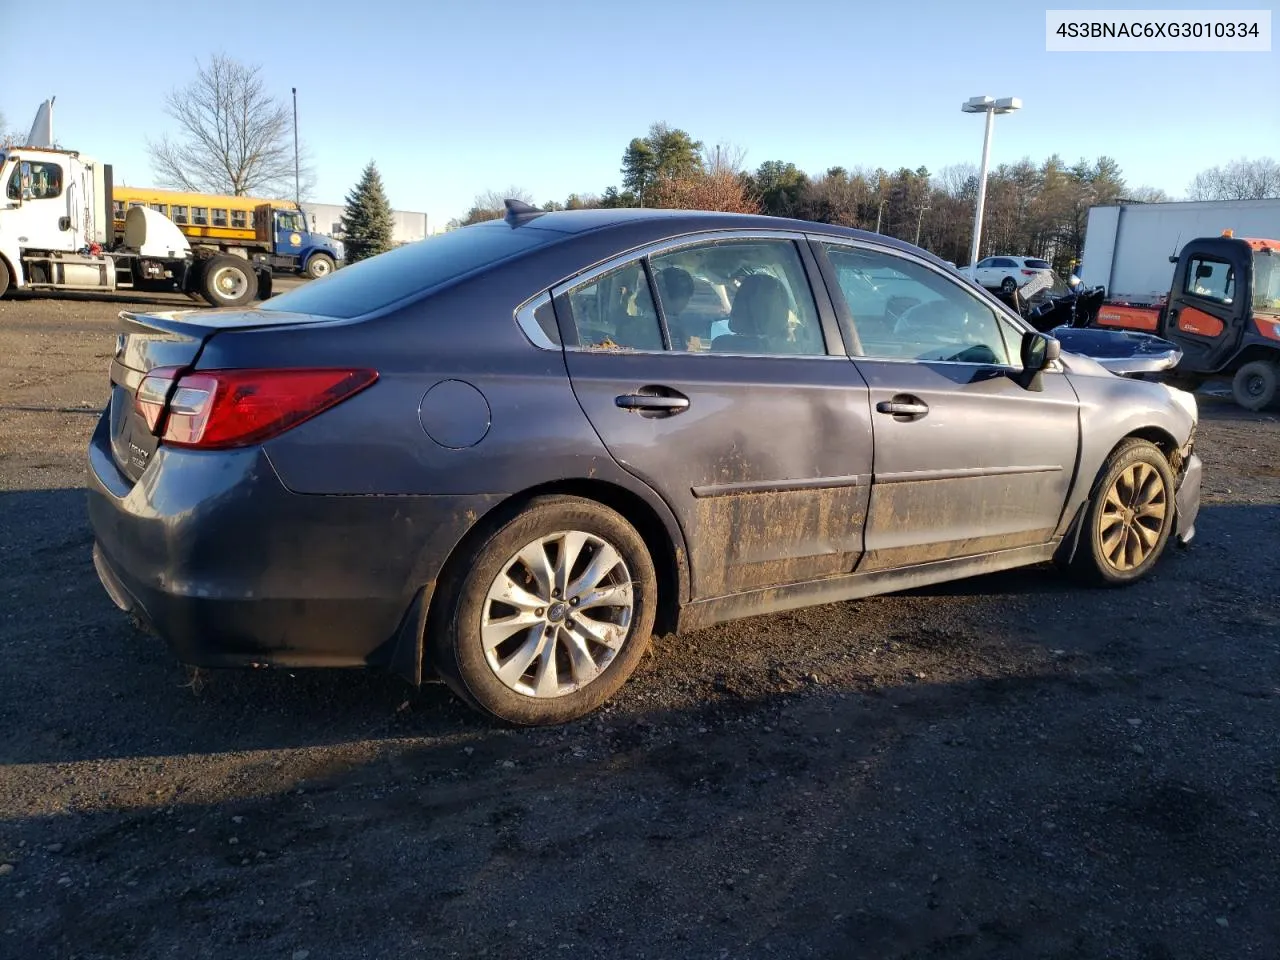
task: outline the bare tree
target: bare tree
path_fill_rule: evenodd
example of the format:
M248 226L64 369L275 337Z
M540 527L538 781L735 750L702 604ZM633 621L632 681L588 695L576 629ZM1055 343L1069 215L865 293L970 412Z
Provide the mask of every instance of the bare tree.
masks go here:
M1197 174L1188 188L1188 198L1192 200L1216 200L1259 199L1280 197L1280 163L1270 157L1263 157L1255 160L1241 159L1230 162L1223 167L1212 167Z
M499 219L505 215L505 199L511 199L533 204L532 195L521 187L511 186L504 191L487 190L476 196L471 207L463 218L457 222L460 227L485 221Z
M1162 188L1144 185L1136 187L1126 192L1125 199L1133 202L1146 203L1169 202L1172 198Z
M15 129L9 129L7 118L3 113L0 113L0 149L25 143L27 135Z
M178 134L172 142L167 135L157 143L148 143L156 176L166 185L191 191L247 195L293 196L295 165L291 109L265 89L259 65L247 65L217 54L206 64L197 63L197 76L188 86L171 91L166 98L166 111L178 124ZM302 194L308 193L313 179L309 166L302 170Z

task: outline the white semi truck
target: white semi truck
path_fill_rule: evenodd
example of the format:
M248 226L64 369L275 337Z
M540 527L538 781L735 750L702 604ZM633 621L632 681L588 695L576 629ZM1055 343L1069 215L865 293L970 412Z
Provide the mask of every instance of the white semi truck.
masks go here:
M15 289L38 291L177 291L202 298L214 306L240 306L271 295L271 265L225 252L193 250L179 228L162 214L140 206L128 210L123 239L113 240L111 167L76 152L51 147L51 100L41 107L27 145L0 150L0 297Z

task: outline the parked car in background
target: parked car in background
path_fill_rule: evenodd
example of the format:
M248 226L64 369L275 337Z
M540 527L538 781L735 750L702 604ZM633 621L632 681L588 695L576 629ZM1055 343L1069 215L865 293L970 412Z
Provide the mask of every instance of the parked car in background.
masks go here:
M353 265L247 310L126 314L111 367L111 397L88 446L94 563L109 595L168 640L183 661L204 666L380 666L418 683L434 674L474 707L514 724L549 724L579 717L606 701L636 668L653 631L687 631L725 620L892 591L1051 560L1094 584L1130 584L1150 572L1170 539L1190 540L1199 506L1200 462L1192 447L1198 412L1191 394L1120 376L1048 338L932 256L898 240L844 228L758 216L645 210L540 211L510 201L507 218L449 232Z
M1028 283L1035 275L1045 273L1052 274L1052 265L1046 260L1035 258L1004 256L992 256L979 261L972 270L973 279L982 286L988 289L997 289L1009 295Z

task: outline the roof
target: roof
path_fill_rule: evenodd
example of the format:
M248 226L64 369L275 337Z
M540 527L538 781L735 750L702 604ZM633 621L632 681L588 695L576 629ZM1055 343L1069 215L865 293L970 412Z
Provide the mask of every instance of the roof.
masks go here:
M542 212L514 217L505 221L514 229L520 229L526 225L533 228L570 235L578 235L632 226L664 227L663 232L673 236L688 232L719 230L757 229L814 232L872 242L906 251L921 253L939 263L945 262L907 242L881 234L825 223L762 215L685 210L642 208L596 208L582 210Z

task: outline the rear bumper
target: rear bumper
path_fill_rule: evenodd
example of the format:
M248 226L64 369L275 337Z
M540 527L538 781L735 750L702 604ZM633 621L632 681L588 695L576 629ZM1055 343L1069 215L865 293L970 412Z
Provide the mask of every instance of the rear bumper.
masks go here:
M183 662L200 666L340 666L393 665L396 641L416 597L431 588L444 561L472 523L491 506L492 497L394 497L297 495L284 488L262 449L208 453L160 448L137 484L131 483L117 468L111 454L107 417L102 417L89 445L88 510L94 537L94 562L102 583L117 605L134 613L164 639Z
M1195 523L1200 508L1202 477L1202 462L1196 453L1191 453L1184 462L1183 469L1178 479L1175 501L1176 507L1176 520L1175 535L1178 542L1183 545L1189 544L1195 535Z

